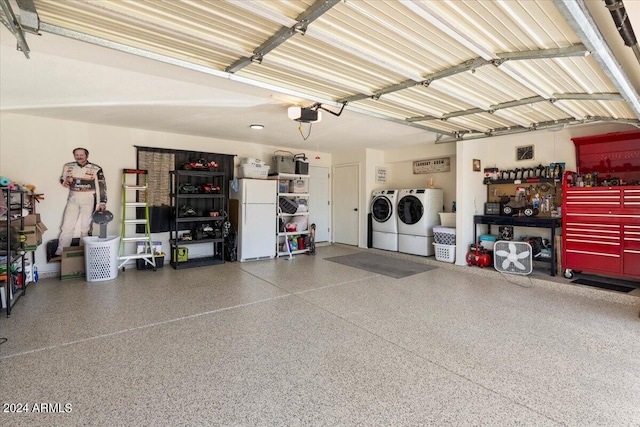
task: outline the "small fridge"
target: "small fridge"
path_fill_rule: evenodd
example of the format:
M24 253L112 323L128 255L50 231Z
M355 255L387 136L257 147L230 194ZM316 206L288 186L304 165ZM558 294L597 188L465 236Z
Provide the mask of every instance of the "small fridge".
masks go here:
M248 179L238 179L237 191L234 191L234 186L230 185L230 199L238 201L238 220L237 224L238 240L238 260L242 262L246 261L273 258L276 250L277 203L276 180Z

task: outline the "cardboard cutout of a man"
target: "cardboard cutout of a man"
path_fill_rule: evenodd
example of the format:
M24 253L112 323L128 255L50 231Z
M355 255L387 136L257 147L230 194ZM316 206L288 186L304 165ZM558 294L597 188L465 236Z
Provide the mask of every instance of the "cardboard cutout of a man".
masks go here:
M79 219L81 226L81 237L88 236L91 228L92 214L96 211L106 210L107 194L105 178L101 167L88 161L89 150L80 147L73 150L74 162L65 163L60 178L60 182L64 187L69 189L69 193L66 206L64 211L58 247L55 254L59 257L62 253L63 248L71 245L74 231Z

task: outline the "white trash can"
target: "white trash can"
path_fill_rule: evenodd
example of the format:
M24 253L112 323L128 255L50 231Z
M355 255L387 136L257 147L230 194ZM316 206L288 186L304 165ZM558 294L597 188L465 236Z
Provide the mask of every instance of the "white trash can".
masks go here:
M118 274L118 256L120 236L108 236L104 238L89 236L83 238L83 242L85 249L86 281L92 282L110 280L117 278Z

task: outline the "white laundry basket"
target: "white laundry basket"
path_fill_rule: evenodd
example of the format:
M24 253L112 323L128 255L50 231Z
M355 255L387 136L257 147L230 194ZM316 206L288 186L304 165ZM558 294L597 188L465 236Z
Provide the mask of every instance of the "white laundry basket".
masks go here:
M118 255L120 236L108 236L105 238L90 236L83 239L85 250L86 280L92 282L110 280L117 278L118 274Z
M443 244L433 243L435 250L435 259L439 261L451 263L455 263L455 255L456 245L449 245Z

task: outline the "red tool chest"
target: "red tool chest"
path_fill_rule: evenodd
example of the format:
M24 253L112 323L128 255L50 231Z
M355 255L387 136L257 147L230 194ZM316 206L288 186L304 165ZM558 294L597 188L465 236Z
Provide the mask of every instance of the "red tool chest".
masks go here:
M572 270L636 279L640 279L640 131L635 131L575 139L578 169L579 173L566 171L563 181L563 267L569 276ZM587 157L586 161L580 157L581 153ZM586 182L592 186L580 186ZM603 185L613 183L620 185Z

